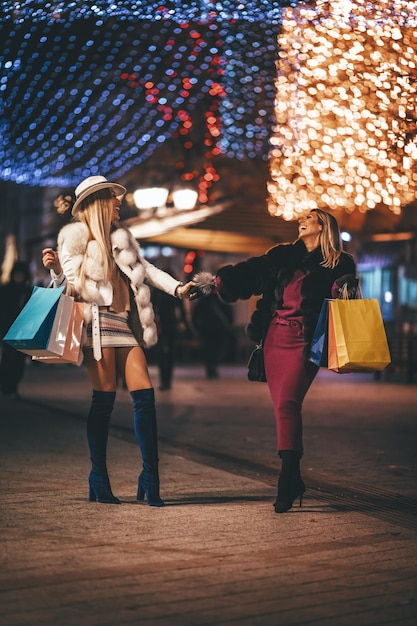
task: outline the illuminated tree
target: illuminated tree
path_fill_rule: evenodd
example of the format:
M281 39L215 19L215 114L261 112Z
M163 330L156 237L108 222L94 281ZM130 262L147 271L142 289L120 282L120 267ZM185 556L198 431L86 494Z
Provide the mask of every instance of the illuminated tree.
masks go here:
M327 209L365 212L383 204L395 213L399 213L403 205L414 200L417 194L417 67L417 7L415 2L384 0L370 3L366 0L342 0L333 2L318 2L313 6L303 4L284 10L282 28L278 39L279 55L276 85L276 128L271 139L269 196L268 207L271 214L290 219L305 211L317 207Z

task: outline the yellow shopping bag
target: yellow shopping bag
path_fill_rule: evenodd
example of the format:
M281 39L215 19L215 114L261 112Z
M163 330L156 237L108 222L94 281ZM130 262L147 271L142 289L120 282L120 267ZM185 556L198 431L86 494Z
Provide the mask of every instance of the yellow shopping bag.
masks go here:
M382 370L391 362L390 354L386 335L379 304L377 299L338 299L329 301L328 352L328 368L340 373L346 372L370 372Z

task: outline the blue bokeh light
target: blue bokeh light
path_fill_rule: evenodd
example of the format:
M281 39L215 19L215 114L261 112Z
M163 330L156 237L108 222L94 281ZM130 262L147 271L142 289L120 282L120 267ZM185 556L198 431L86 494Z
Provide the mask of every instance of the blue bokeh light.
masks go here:
M216 141L223 154L240 159L259 157L266 158L273 115L276 40L283 3L258 0L244 2L181 2L173 0L167 5L153 1L109 2L102 0L95 3L74 3L4 2L0 34L3 44L0 51L2 140L0 148L0 178L28 184L72 186L83 176L98 170L118 179L133 166L141 163L159 146L177 133L180 126L179 112L184 109L192 119L199 109L210 110L211 98L220 100L217 110L221 120L221 136Z

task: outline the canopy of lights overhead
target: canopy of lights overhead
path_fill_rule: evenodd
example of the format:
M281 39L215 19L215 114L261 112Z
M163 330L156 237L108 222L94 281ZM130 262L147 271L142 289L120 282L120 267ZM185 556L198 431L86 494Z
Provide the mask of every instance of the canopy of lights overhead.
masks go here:
M207 201L210 186L217 178L212 158L221 154L242 160L257 157L268 159L269 139L273 125L274 80L276 69L276 38L283 6L297 3L259 0L243 2L201 0L192 2L112 1L3 2L0 27L1 113L0 180L39 186L74 186L85 176L99 173L118 180L134 166L141 164L165 142L174 139L181 141L182 155L178 167L184 180L199 179L200 201Z
M276 126L271 140L269 198L269 213L290 219L307 210L315 208L365 212L383 205L398 215L402 206L417 199L417 3L401 0L341 0L330 2L316 2L314 6L302 4L284 10L281 32L278 38L279 58L276 82Z

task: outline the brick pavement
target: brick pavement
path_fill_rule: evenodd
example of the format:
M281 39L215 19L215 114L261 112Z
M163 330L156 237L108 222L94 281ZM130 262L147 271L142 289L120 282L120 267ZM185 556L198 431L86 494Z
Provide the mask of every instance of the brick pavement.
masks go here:
M164 439L160 448L162 492L168 505L160 510L134 501L139 451L126 430L115 428L109 447L113 490L124 501L120 507L87 502L88 457L82 415L85 405L83 393L88 387L83 371L56 367L48 384L39 384L39 369L29 367L21 401L0 398L1 517L0 624L4 626L104 626L141 625L185 626L232 624L272 626L315 624L323 626L415 625L417 614L417 535L413 524L375 514L363 506L355 506L355 493L345 500L320 490L324 484L310 490L302 508L278 517L273 511L274 487L270 475L249 465L239 473L233 465L211 463L209 458ZM403 520L413 515L409 506ZM212 403L215 386L208 391Z

